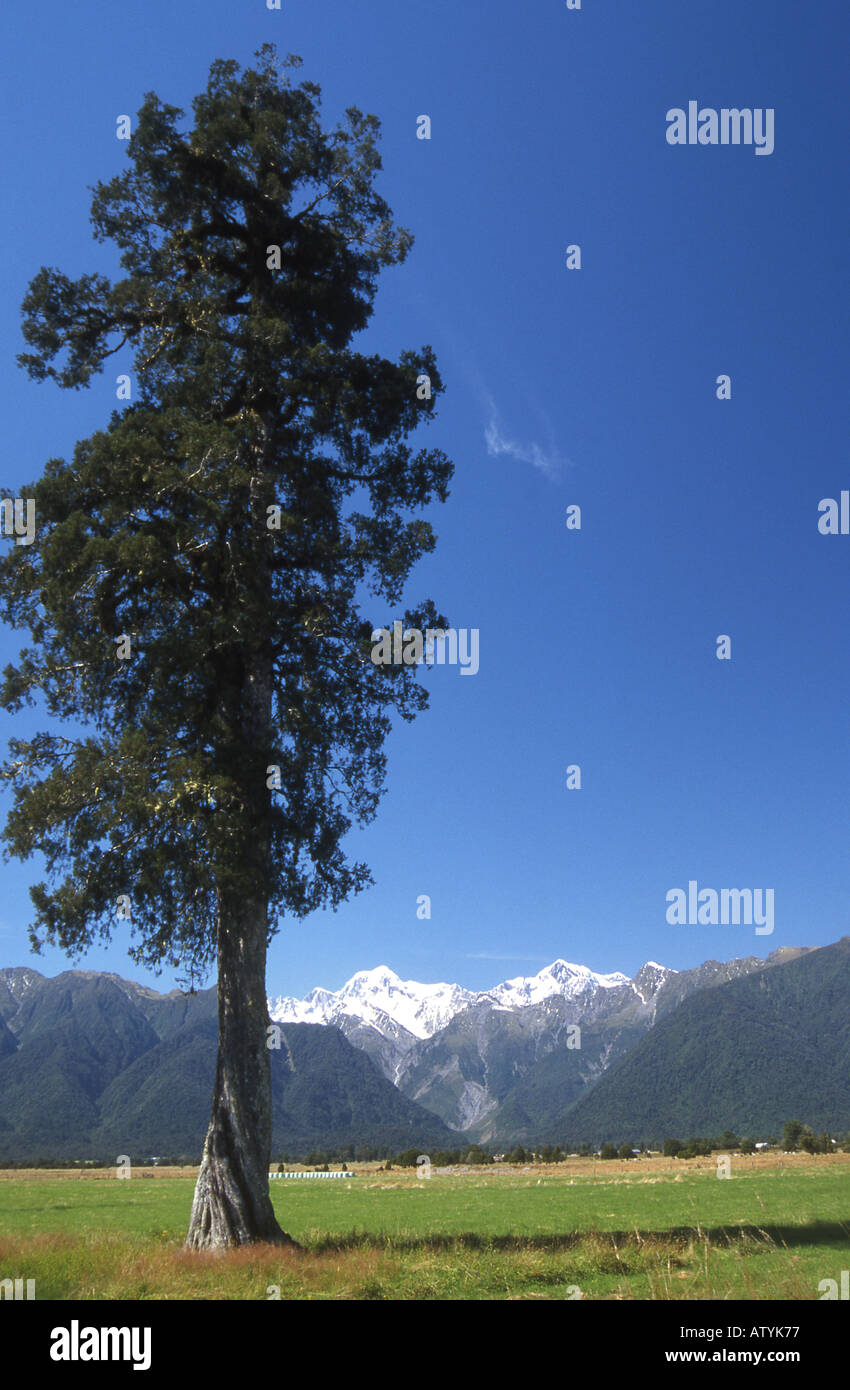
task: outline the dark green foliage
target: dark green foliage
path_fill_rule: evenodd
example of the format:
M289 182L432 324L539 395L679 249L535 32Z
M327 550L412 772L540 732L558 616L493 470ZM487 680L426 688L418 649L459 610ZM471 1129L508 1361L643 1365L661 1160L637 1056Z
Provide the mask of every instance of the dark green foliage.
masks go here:
M272 1129L269 1062L265 1048L265 952L282 919L338 905L372 881L365 863L350 863L342 844L348 831L373 819L382 793L392 711L409 720L428 703L415 666L373 664L370 633L399 616L407 627L444 628L432 602L398 613L410 571L436 544L429 522L415 514L446 497L452 466L440 450L413 449L409 442L443 389L431 348L402 352L397 362L356 351L352 340L370 322L380 269L404 261L412 241L376 190L378 121L352 107L336 131L322 129L317 85L290 80L299 58L280 64L267 44L254 70L215 61L187 129L181 111L148 93L128 145L129 169L93 191L91 214L95 237L120 249L119 280L41 268L23 302L24 365L34 379L83 388L122 350L132 355L135 399L65 459L52 459L25 495L35 501L36 540L0 557L0 618L31 633L31 643L4 672L0 705L12 714L34 703L53 721L50 730L13 740L4 775L15 795L3 833L7 854L26 859L37 849L46 861L46 880L32 886L31 942L55 944L75 956L128 920L136 961L180 967L192 985L217 963L220 1006L213 1106L187 1241L195 1249L285 1241L266 1191ZM91 1062L81 1051L74 1083L82 1107L89 1100ZM186 1061L195 1076L203 1071L204 1038L198 1036ZM427 401L415 389L421 372L431 381Z
M783 1127L783 1132L782 1147L787 1151L794 1151L800 1147L802 1138L808 1127L802 1121L795 1119L786 1122Z
M406 440L433 411L443 385L430 347L401 353L398 363L354 350L350 340L370 319L380 269L404 260L412 241L372 186L380 167L377 120L352 107L337 130L322 130L318 86L290 80L298 58L281 63L267 44L254 70L216 61L187 130L182 112L149 93L134 125L127 171L95 187L91 214L96 239L119 247L123 279L40 270L24 299L25 366L33 378L85 388L121 347L133 356L134 400L74 450L72 462L54 458L24 495L35 498L36 542L0 557L0 617L31 632L32 643L5 672L0 702L9 712L38 701L54 727L13 743L6 769L15 796L4 834L8 854L44 854L49 882L34 885L33 944L49 941L76 955L114 929L120 895L130 898L136 960L182 966L192 980L214 960L221 894L255 894L262 879L270 933L280 917L337 905L370 882L365 865L348 863L340 843L351 825L373 818L382 789L391 710L411 719L427 703L414 666L375 666L369 658L371 630L401 616L409 626L443 626L430 601L402 615L396 608L412 567L436 543L429 522L410 515L446 497L452 467L440 450L412 449ZM66 719L84 727L86 735L63 737L54 728ZM432 400L417 400L418 373L430 375ZM117 641L131 639L131 659L117 660ZM364 591L377 606L365 618L357 605ZM281 269L268 268L271 245L281 246ZM267 526L274 506L281 508L280 529ZM279 768L280 787L266 781L271 766Z
M684 1159L707 1156L712 1152L715 1146L712 1140L703 1139L699 1137L692 1137L682 1148L678 1156Z
M394 1161L399 1167L412 1168L416 1166L417 1159L422 1151L415 1148L410 1148L395 1156Z
M467 1165L487 1166L493 1164L493 1158L491 1153L477 1144L460 1151L460 1162Z
M403 1168L416 1168L418 1158L426 1156L432 1167L439 1168L480 1163L492 1163L491 1155L486 1154L476 1146L471 1149L453 1149L431 1148L424 1156L422 1148L410 1148L395 1156L393 1162Z
M186 997L158 996L118 978L72 971L49 981L29 970L31 984L21 1005L4 1004L14 1024L15 1051L0 1060L0 1161L99 1159L111 1164L124 1152L139 1163L154 1155L179 1154L197 1163L207 1125L216 1058L216 1002L214 989ZM400 1094L337 1029L301 1024L285 1024L280 1051L271 1050L274 1145L294 1157L323 1146L320 1164L339 1153L353 1158L356 1145L371 1144L369 1156L383 1157L412 1135L420 1146L415 1153L445 1147L452 1134L440 1121Z

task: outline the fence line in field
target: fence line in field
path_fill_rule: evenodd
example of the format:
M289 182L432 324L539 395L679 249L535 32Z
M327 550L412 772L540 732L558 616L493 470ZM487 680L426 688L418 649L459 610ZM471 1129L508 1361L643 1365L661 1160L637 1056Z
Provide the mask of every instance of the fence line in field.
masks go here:
M327 1179L352 1178L352 1173L345 1171L312 1172L304 1171L298 1171L290 1172L285 1172L269 1173L270 1180L281 1179Z

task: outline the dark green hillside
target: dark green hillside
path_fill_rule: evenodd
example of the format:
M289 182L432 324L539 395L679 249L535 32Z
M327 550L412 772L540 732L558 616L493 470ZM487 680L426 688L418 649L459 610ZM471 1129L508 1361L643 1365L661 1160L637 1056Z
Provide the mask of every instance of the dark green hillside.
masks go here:
M32 971L0 971L0 1161L42 1158L115 1158L125 1153L138 1162L154 1154L200 1156L207 1125L216 1064L217 1018L215 990L161 996L114 976L70 970L50 981ZM397 1150L412 1146L447 1148L455 1136L441 1121L404 1096L335 1028L289 1023L282 1030L282 1049L271 1051L274 1148L294 1157L313 1148L368 1144Z
M547 1132L550 1142L658 1141L667 1136L717 1135L727 1128L758 1138L781 1132L783 1121L798 1116L817 1130L850 1130L850 936L833 945L815 950L774 968L696 993L683 1001L598 1081L592 1092L560 1116Z
M199 1154L208 1122L217 1043L217 1023L214 1015L190 1027L179 1030L152 1048L111 1082L100 1097L100 1119L91 1136L92 1145L99 1152L162 1154Z
M286 1046L272 1055L273 1135L275 1148L291 1153L335 1143L351 1142L399 1150L415 1147L446 1149L456 1147L458 1136L439 1119L400 1093L392 1083L382 1077L366 1054L353 1047L338 1029L321 1025L287 1024L281 1028Z

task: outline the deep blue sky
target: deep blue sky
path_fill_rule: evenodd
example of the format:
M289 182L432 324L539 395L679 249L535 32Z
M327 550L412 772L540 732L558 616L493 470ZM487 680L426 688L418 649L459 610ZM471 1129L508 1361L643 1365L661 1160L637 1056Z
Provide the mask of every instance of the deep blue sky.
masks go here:
M431 342L448 389L424 442L445 448L457 465L451 499L435 512L439 548L416 572L407 597L431 596L456 625L481 629L481 671L433 670L431 710L390 739L388 791L374 825L351 836L351 851L371 864L377 885L335 913L284 925L269 954L269 992L302 994L318 982L335 989L357 969L385 962L404 976L481 988L563 957L601 971L635 971L648 957L677 968L793 944L825 944L848 932L848 537L819 536L817 502L848 487L847 54L850 18L845 0L717 0L709 8L670 0L588 0L574 13L559 0L372 1L288 0L274 13L259 0L48 1L4 14L2 104L5 229L0 285L4 497L109 419L121 362L80 394L30 382L17 364L21 297L42 263L73 274L114 268L113 252L90 239L88 186L124 167L115 117L135 113L147 90L188 109L214 58L249 59L265 39L304 57L303 75L322 85L328 125L353 103L383 120L381 192L417 240L408 263L385 273L367 345L388 355ZM668 147L665 114L693 98L703 106L774 107L776 149ZM668 926L665 894L692 879L704 886L774 888L775 934L757 938L752 927ZM69 966L61 952L28 953L28 884L41 876L33 861L3 868L0 965L32 964L50 975ZM83 964L140 978L121 926L110 949L93 950ZM582 791L564 790L565 766L582 765ZM565 270L566 244L582 245L582 271ZM0 715L0 745L28 723ZM582 532L565 530L567 504L581 504ZM12 659L24 637L4 632L0 660ZM714 398L719 373L732 375L732 401ZM714 657L719 633L732 636L732 662ZM432 116L432 141L416 140L416 117ZM417 895L432 896L432 920L416 920Z

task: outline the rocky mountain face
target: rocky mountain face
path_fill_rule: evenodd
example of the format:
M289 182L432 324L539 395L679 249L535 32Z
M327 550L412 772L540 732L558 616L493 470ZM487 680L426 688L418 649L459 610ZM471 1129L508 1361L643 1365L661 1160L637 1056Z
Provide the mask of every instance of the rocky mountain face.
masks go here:
M452 984L423 985L401 979L387 967L357 973L338 993L317 988L304 1000L270 999L270 1016L281 1021L305 1020L335 1024L354 1046L361 1048L402 1092L466 1136L482 1142L496 1143L534 1139L542 1114L548 1120L566 1104L576 1103L653 1025L693 993L779 964L805 952L783 947L764 960L755 956L729 962L709 961L691 970L678 972L650 961L631 979L622 973L603 975L559 959L534 976L511 979L486 992L474 993Z
M463 1138L503 1148L516 1143L572 1143L712 1132L713 1116L748 1130L755 1117L775 1127L789 1105L808 1123L850 1123L848 980L850 939L833 947L777 950L769 958L707 963L679 973L649 961L635 976L601 975L559 959L533 977L518 977L478 994L450 984L420 985L383 968L359 973L338 993L315 989L306 1000L272 999L269 1014L281 1023L282 1047L271 1054L275 1150L294 1156L315 1147L370 1144L394 1150L457 1147ZM132 1155L136 1161L156 1152L198 1155L206 1128L215 1068L217 1025L215 991L158 993L113 974L71 970L49 980L30 968L0 970L0 1159Z

